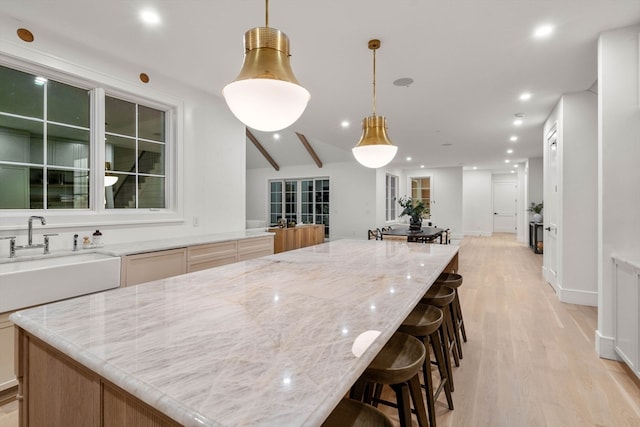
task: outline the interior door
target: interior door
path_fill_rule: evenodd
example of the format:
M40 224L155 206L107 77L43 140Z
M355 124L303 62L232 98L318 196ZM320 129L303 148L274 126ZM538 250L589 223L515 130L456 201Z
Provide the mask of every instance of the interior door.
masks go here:
M517 233L517 183L511 182L493 182L493 207L494 211L493 232L499 232Z
M545 229L544 238L544 258L543 256L545 278L557 292L558 280L558 240L559 184L559 154L557 132L557 128L554 126L547 136L546 141L547 171L546 180L547 184L545 193L544 210L543 220Z

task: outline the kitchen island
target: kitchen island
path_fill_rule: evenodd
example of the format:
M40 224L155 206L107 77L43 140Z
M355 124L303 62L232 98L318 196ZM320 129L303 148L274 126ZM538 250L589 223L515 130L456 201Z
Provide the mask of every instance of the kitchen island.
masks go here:
M149 425L226 426L252 425L307 426L320 425L443 270L457 256L458 246L414 244L394 241L341 240L138 285L90 295L18 312L10 317L18 328L18 375L21 426L53 425L86 426L132 425L144 418Z

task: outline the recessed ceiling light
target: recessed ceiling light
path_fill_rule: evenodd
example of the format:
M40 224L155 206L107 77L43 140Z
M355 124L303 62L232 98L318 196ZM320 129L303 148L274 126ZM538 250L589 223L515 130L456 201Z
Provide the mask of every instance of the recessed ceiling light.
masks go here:
M518 140L518 137L516 136L511 136L510 139L511 142L514 142Z
M34 83L39 86L43 86L47 81L48 80L44 77L39 76L34 79Z
M426 166L424 165L420 165L420 168L424 168Z
M473 166L473 170L477 170L478 169L477 166Z
M553 33L553 26L546 24L538 27L534 30L533 35L536 38L545 38L549 36Z
M510 160L509 159L505 159L505 163L510 163Z
M530 99L531 99L531 93L527 92L523 92L519 97L520 100L522 101L526 101Z
M280 138L280 134L276 133L275 134L274 132L273 137L275 140L279 140Z
M512 154L513 153L513 149L508 149L507 152L508 154Z
M406 156L406 161L411 161L412 159L409 155L407 158Z
M520 166L518 164L514 164L513 166L514 168L518 168Z
M346 128L348 128L350 125L349 121L345 120L341 122L341 127Z
M156 25L160 23L160 17L158 13L154 11L149 9L141 10L139 16L143 23L150 25Z
M519 126L523 124L523 120L521 119L517 119L512 123L516 126Z
M515 171L513 170L511 170L511 173L515 173Z

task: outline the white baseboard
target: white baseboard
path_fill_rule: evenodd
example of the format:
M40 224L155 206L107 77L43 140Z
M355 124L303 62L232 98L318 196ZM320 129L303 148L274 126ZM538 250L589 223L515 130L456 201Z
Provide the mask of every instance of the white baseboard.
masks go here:
M617 354L615 350L615 341L614 337L608 337L601 335L597 329L595 332L595 343L596 351L599 357L614 360L620 361L621 359Z
M566 303L574 304L597 307L598 303L598 292L580 290L570 289L563 288L559 283L557 295L560 301Z

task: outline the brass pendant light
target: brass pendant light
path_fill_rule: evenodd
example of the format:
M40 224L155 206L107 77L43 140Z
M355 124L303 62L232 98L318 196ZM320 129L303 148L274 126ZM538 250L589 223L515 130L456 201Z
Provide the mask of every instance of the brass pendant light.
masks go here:
M246 32L244 36L245 58L240 72L236 79L223 88L223 95L229 107L236 117L247 126L262 131L276 131L290 126L302 115L310 98L309 92L299 84L293 73L290 63L289 40L285 33L269 27L268 0L265 0L266 10L265 27L257 27Z
M352 150L353 155L359 163L366 167L373 168L378 168L386 165L393 160L399 147L393 145L389 139L387 133L387 122L385 117L376 115L376 63L375 59L376 51L380 46L380 40L373 39L368 42L368 48L373 51L373 115L363 119L362 126L363 132L359 142Z

